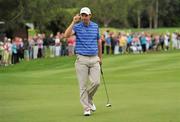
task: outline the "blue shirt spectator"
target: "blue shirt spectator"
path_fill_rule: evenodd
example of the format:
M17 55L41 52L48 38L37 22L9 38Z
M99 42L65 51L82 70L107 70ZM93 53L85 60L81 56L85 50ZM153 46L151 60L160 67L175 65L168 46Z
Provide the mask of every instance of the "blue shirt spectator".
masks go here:
M144 36L140 38L140 41L142 45L145 44L146 44L146 37Z
M17 54L17 47L15 43L13 43L12 46L12 52L15 54Z
M129 35L127 38L127 42L129 45L132 41L132 36Z
M111 38L109 37L107 37L105 41L106 41L106 45L110 46L111 44Z

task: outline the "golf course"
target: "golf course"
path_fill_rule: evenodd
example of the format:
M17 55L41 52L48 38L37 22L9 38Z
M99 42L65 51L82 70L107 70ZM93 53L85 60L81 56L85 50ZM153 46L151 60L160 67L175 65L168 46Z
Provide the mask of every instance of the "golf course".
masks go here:
M103 82L101 79L101 84L96 95L95 94L94 102L97 108L97 110L87 117L83 116L83 112L82 107L79 101L79 88L74 66L76 56L68 57L48 58L29 61L24 61L16 65L5 67L0 67L0 122L180 122L180 54L179 50L174 50L176 51L157 52L142 54L111 55L110 56L104 55L102 67L103 67L104 77L106 83L107 89L112 107L106 107L107 100Z

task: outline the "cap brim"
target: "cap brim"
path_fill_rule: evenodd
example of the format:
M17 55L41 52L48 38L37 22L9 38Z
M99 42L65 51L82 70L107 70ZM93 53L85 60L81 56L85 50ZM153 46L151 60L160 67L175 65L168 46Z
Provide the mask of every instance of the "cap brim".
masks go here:
M90 14L86 12L82 12L79 14L83 14L90 15Z

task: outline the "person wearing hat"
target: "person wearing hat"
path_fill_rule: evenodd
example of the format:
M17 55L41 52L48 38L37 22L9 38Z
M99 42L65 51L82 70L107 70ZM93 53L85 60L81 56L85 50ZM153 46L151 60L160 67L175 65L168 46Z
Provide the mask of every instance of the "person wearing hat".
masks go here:
M83 107L84 111L84 115L87 116L91 115L91 111L95 111L97 109L96 108L93 102L93 98L100 84L100 66L102 62L102 50L101 45L99 32L99 28L97 24L91 21L92 13L91 15L91 10L87 7L83 7L80 11L80 15L78 14L74 16L72 21L68 28L66 29L65 34L64 36L67 38L71 36L71 35L75 35L76 37L75 54L76 52L77 58L75 63L75 67L79 83L80 91L80 101ZM90 83L88 83L88 82L88 77L90 81Z

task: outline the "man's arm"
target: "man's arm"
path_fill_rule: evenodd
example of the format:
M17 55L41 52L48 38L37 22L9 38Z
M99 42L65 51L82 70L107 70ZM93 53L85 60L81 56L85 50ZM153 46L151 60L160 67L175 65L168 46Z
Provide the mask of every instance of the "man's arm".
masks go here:
M67 38L74 34L73 28L74 24L80 21L80 17L77 13L77 15L73 17L73 20L69 26L66 30L64 36L66 38Z
M64 34L64 37L67 38L74 34L73 27L75 23L72 21L72 22L66 30Z

